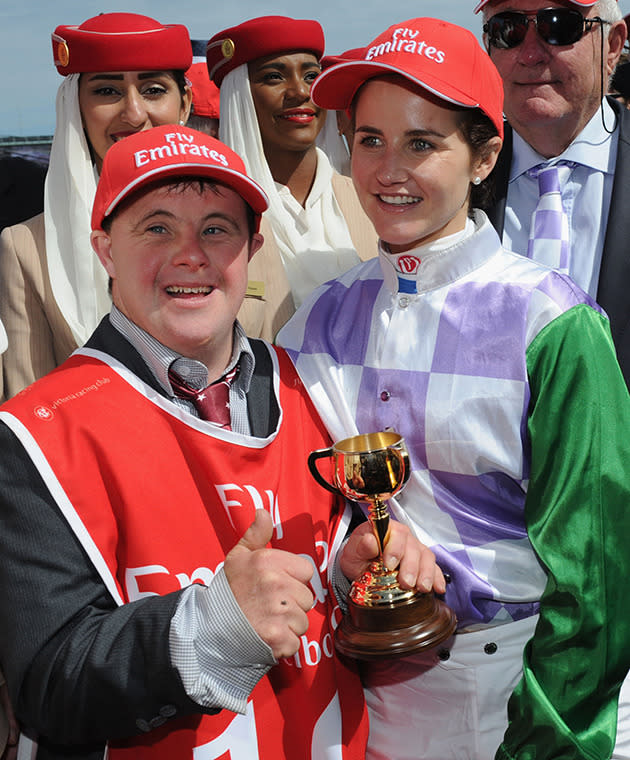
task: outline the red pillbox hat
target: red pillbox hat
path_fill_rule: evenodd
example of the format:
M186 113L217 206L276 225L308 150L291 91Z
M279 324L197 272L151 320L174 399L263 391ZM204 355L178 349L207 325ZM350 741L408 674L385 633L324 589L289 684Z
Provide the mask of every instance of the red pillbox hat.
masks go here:
M206 51L207 64L210 77L219 88L225 75L240 65L265 56L287 52L304 51L312 52L319 60L324 52L325 43L323 29L317 21L296 19L280 16L265 16L250 20L217 33L209 40Z
M347 110L360 86L369 79L388 74L399 74L447 102L466 108L480 108L493 122L499 135L503 138L503 84L497 69L471 32L457 25L431 18L415 18L392 26L364 48L362 58L338 63L325 70L315 81L311 90L311 98L320 107L331 110Z
M256 216L258 230L261 214L268 208L268 199L261 187L247 176L243 161L235 152L218 140L196 130L176 125L163 125L133 134L114 144L106 153L96 192L91 219L92 229L102 229L103 222L125 198L146 185L165 178L209 178L229 187L241 196L252 208Z
M590 7L596 4L597 0L568 0L575 4L584 7ZM492 0L481 0L475 8L473 13L477 13L485 6Z
M104 13L87 20L78 26L59 25L52 35L53 59L58 72L64 76L74 73L114 71L148 71L187 70L192 62L192 48L187 28L182 25L164 25L149 17L132 13Z

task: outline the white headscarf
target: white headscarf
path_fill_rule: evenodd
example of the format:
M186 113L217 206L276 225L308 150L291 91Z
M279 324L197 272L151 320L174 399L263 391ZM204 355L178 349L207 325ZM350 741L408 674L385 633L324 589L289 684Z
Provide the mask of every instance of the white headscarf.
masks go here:
M293 218L284 205L266 159L250 87L247 64L242 64L227 74L221 83L220 92L220 115L219 138L243 158L248 174L262 186L269 199L269 207L264 216L270 223L280 252L297 307L304 297L320 284L346 271L359 262L346 222L329 183L322 197L321 207L325 240L325 250L315 251L305 245ZM318 171L327 167L331 172L326 155L318 148Z
M340 135L335 111L328 111L325 123L317 138L316 142L317 146L321 148L328 158L335 171L346 176L351 176L350 163L350 154L346 143Z
M6 332L4 326L0 320L0 355L7 349L8 345L8 340Z
M53 295L78 344L82 345L90 336L103 316L109 312L111 303L108 293L108 277L90 244L92 206L98 179L83 128L79 106L78 87L79 74L71 74L65 78L58 91L56 103L56 126L50 153L50 161L45 184L44 215L47 264Z

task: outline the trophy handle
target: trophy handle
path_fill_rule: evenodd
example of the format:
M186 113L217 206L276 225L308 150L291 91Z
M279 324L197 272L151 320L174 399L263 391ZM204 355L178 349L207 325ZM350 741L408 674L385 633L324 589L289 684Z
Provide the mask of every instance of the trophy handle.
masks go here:
M341 491L333 485L323 478L317 467L316 460L324 458L329 458L333 456L333 448L328 448L326 449L316 450L311 452L308 457L308 466L312 475L318 484L330 492L341 496Z

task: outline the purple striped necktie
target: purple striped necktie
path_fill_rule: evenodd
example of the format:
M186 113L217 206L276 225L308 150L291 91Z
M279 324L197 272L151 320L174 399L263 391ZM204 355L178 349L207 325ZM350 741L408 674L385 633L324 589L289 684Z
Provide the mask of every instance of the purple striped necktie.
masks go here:
M568 273L570 266L570 242L568 217L562 202L562 190L576 164L572 162L558 162L552 165L541 164L530 169L527 173L529 177L538 181L539 193L538 203L532 215L528 244L527 256L562 272Z
M201 419L210 421L225 429L231 430L231 425L229 399L229 389L232 382L238 373L239 365L237 364L233 369L218 380L203 389L196 389L189 385L173 370L169 368L168 373L169 380L176 396L190 401L195 407Z

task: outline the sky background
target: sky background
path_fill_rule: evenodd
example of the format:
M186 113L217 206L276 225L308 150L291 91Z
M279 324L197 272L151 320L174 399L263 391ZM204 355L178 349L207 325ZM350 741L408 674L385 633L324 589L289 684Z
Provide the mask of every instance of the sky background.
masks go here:
M417 16L434 16L466 27L480 37L482 19L472 13L477 0L345 0L318 0L314 3L303 0L208 0L126 0L125 4L102 0L0 0L0 67L1 75L0 120L0 136L27 136L53 134L55 121L55 95L61 79L53 65L50 35L58 24L78 24L101 12L128 11L148 15L164 23L181 23L187 26L192 39L208 39L217 31L260 15L284 15L300 18L315 18L322 24L326 39L326 54L334 54L366 44L392 24ZM624 15L630 12L630 0L619 0Z

